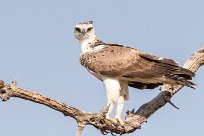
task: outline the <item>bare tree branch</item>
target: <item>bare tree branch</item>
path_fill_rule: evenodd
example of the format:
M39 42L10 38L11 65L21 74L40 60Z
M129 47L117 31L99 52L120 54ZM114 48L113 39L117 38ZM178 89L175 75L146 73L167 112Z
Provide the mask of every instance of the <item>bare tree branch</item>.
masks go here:
M183 86L179 85L177 86L163 85L161 88L161 92L154 98L150 101L144 104L136 111L132 110L133 111L128 111L126 117L125 121L125 125L124 127L122 126L118 123L116 124L110 120L105 119L105 115L107 111L107 109L102 110L100 113L87 112L79 110L64 103L50 98L34 92L32 91L26 90L19 88L16 87L16 81L14 81L10 84L6 84L5 82L1 80L0 83L0 97L3 101L7 101L11 97L15 97L35 102L36 103L42 104L60 112L67 116L74 118L77 122L78 124L78 128L76 136L80 136L83 129L86 125L91 125L100 130L102 134L108 134L106 133L117 134L123 134L130 133L136 130L137 129L141 128L141 124L148 121L146 120L155 112L163 106L168 102L170 102L171 97L179 91ZM202 46L199 50L194 53L186 62L183 67L192 71L196 72L200 66L204 65L204 46Z

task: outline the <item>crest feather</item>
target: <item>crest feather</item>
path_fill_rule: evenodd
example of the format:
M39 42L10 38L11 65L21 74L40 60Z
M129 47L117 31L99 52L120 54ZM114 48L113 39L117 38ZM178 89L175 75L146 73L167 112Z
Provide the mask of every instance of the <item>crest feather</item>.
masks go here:
M86 21L85 22L81 22L78 24L93 24L93 21Z

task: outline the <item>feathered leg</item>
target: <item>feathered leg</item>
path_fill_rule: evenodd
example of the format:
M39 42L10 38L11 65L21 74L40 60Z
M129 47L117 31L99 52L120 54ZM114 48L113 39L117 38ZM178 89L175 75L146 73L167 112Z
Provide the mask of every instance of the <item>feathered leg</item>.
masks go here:
M108 109L108 113L106 114L106 118L111 120L115 122L116 122L116 121L110 118L109 117L110 114L116 101L118 101L118 100L120 96L120 92L121 88L120 83L118 80L119 79L108 78L110 77L104 77L103 80L105 87L107 95L107 106L109 107Z
M124 123L122 119L121 118L121 114L126 100L127 101L129 99L128 94L128 82L124 81L120 81L121 90L120 91L120 95L117 101L118 102L115 116L115 119L118 120L121 125L124 126Z
M118 100L118 103L116 111L115 118L118 122L119 120L119 122L123 127L124 125L124 123L122 119L121 120L121 115L124 105L125 101L124 96L120 96Z

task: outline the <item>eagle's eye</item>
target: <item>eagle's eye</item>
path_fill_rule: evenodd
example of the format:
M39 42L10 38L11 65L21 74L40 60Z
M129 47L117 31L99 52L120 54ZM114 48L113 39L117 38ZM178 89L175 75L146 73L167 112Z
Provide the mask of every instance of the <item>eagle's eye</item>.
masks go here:
M75 31L80 32L81 30L79 29L81 28L75 27Z
M89 27L87 30L87 32L91 31L93 28L94 27Z

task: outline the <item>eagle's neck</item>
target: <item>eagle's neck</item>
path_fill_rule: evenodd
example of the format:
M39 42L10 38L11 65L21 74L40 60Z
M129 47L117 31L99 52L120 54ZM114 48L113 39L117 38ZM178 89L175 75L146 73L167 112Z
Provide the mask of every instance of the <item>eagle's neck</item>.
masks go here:
M80 41L81 45L81 53L84 53L94 51L102 48L103 46L104 45L100 45L100 47L98 46L100 41L100 43L104 43L102 42L95 37L96 38L92 38Z

